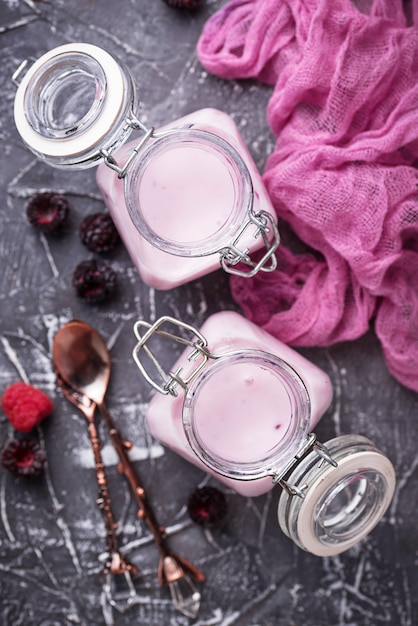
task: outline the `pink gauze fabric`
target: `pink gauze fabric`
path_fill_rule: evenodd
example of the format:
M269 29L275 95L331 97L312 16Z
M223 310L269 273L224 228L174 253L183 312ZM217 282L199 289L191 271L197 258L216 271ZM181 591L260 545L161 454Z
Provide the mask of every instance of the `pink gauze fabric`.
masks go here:
M277 251L278 269L272 273L260 273L252 279L231 277L232 295L247 317L281 340L295 346L324 346L362 336L373 319L390 372L403 384L418 392L418 28L418 0L404 4L399 0L299 0L232 0L207 21L196 47L200 61L207 70L226 79L255 78L275 86L267 110L269 123L277 139L275 150L268 158L263 178L279 217L287 221L297 235L315 252L295 255L282 244Z

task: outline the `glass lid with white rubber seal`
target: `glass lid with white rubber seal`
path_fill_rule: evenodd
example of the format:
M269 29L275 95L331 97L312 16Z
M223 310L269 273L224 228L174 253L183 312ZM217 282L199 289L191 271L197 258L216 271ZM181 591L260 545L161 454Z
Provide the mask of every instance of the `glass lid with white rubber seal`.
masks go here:
M73 43L54 48L30 65L24 62L14 76L14 81L18 86L15 98L14 113L16 126L23 140L38 157L55 167L82 169L96 165L104 157L101 148L113 150L123 143L136 125L131 119L138 105L136 89L128 70L104 50L91 44Z
M279 501L278 516L280 527L299 547L318 556L330 556L342 553L355 545L370 533L383 517L392 499L396 481L394 468L389 459L366 438L359 435L343 435L325 443L328 457L326 461L314 451L309 452L288 474L283 484L284 488Z

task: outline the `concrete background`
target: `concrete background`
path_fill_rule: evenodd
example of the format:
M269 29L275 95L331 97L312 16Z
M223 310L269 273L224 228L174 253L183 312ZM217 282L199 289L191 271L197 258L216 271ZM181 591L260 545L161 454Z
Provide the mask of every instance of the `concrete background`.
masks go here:
M75 296L70 285L75 264L90 256L78 238L77 227L85 215L104 208L92 171L64 172L40 163L23 145L13 123L14 88L9 78L21 60L67 42L82 41L100 45L127 62L140 86L143 119L156 126L207 105L221 109L233 116L260 170L275 144L264 115L270 89L251 82L226 82L206 74L196 58L195 45L206 19L223 4L222 0L209 0L194 14L175 12L159 0L54 0L43 2L0 0L1 97L0 102L0 389L23 377L48 392L54 401L55 411L36 433L49 457L45 476L33 481L22 481L0 468L0 623L4 626L101 626L106 623L100 605L101 582L99 557L106 541L102 519L95 504L96 486L85 420L57 391L51 360L52 339L59 326L72 318L80 318L95 326L108 342L114 367L106 402L122 433L134 442L134 458L160 522L168 528L171 546L205 572L201 609L195 624L205 626L414 626L418 623L417 436L418 396L400 385L389 375L373 330L359 340L325 349L300 350L329 373L335 388L334 403L315 431L322 441L341 433L363 433L391 457L399 477L394 500L384 520L364 542L339 557L320 559L297 549L281 532L275 519L279 490L251 501L224 489L230 510L223 528L206 533L190 522L184 505L197 485L218 483L151 439L145 428L144 413L152 392L141 381L131 356L134 341L132 325L139 316L150 320L167 313L199 326L212 312L237 308L229 293L228 277L220 271L169 292L157 292L142 283L122 245L108 258L117 272L119 288L112 302L91 307ZM136 509L124 480L117 473L115 456L101 427L104 454L124 551L143 573L136 583L141 602L124 615L115 615L117 625L184 626L191 621L173 610L167 589L159 590L156 574L157 554L145 525L136 518ZM71 218L60 235L44 237L27 225L23 209L29 197L40 190L61 191L71 201ZM8 421L0 416L0 445L13 434ZM284 242L292 246L292 235L282 226Z

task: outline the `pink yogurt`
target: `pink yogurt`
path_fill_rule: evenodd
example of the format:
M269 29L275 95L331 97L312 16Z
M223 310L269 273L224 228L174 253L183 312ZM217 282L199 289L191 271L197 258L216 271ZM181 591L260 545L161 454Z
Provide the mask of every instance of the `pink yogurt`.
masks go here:
M224 368L207 381L199 394L195 407L195 423L203 445L208 452L235 462L255 461L266 456L271 448L272 441L279 442L290 424L291 408L289 398L279 379L271 370L263 369L251 363L236 363ZM262 427L260 427L260 415L262 415Z
M138 194L144 210L144 216L151 227L159 236L176 241L187 241L192 242L203 239L209 233L216 232L224 224L225 206L232 206L234 199L234 187L228 172L218 158L207 151L187 145L172 149L168 152L156 156L148 165ZM155 210L160 206L165 210Z
M195 405L195 418L201 440L208 452L228 459L233 462L252 461L264 457L272 445L279 442L292 421L288 396L279 379L270 371L261 370L247 363L237 363L228 370L223 370L212 376L202 388ZM309 432L329 407L332 399L332 384L326 373L299 354L235 312L220 312L208 318L199 331L207 339L210 352L218 355L248 349L266 352L276 356L287 362L298 373L306 387L311 405ZM154 437L189 461L212 475L237 492L245 496L256 496L267 492L274 486L270 476L248 481L243 481L223 476L209 468L198 458L188 443L183 427L182 419L184 396L181 388L177 397L157 393L150 402L147 414L147 421L150 431ZM179 364L187 371L186 350L170 370L174 371Z
M175 241L180 239L185 243L200 240L208 234L215 238L220 226L228 220L234 195L234 191L229 172L215 156L191 145L183 145L156 156L146 167L134 199L141 203L144 217L161 237ZM176 255L165 251L148 242L134 225L127 209L123 181L104 163L97 168L97 184L128 251L143 281L150 286L163 290L172 288L190 281L220 268L220 260L218 252L198 257ZM258 171L233 120L227 114L207 107L164 126L164 130L192 124L193 128L207 130L228 141L243 159L249 170L254 190L254 211L264 210L276 219L274 210ZM255 239L249 230L242 238L242 246L253 252L263 245L261 236ZM123 164L138 143L138 139L128 143L114 154L118 163ZM133 173L128 170L128 177Z

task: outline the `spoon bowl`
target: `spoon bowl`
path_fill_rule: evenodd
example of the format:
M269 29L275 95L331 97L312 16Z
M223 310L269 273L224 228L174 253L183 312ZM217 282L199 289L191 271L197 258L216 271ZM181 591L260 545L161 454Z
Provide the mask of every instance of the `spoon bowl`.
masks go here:
M83 321L71 320L60 328L55 335L53 345L53 360L58 374L69 386L85 395L100 406L103 402L110 378L111 364L110 354L102 337L95 329Z

